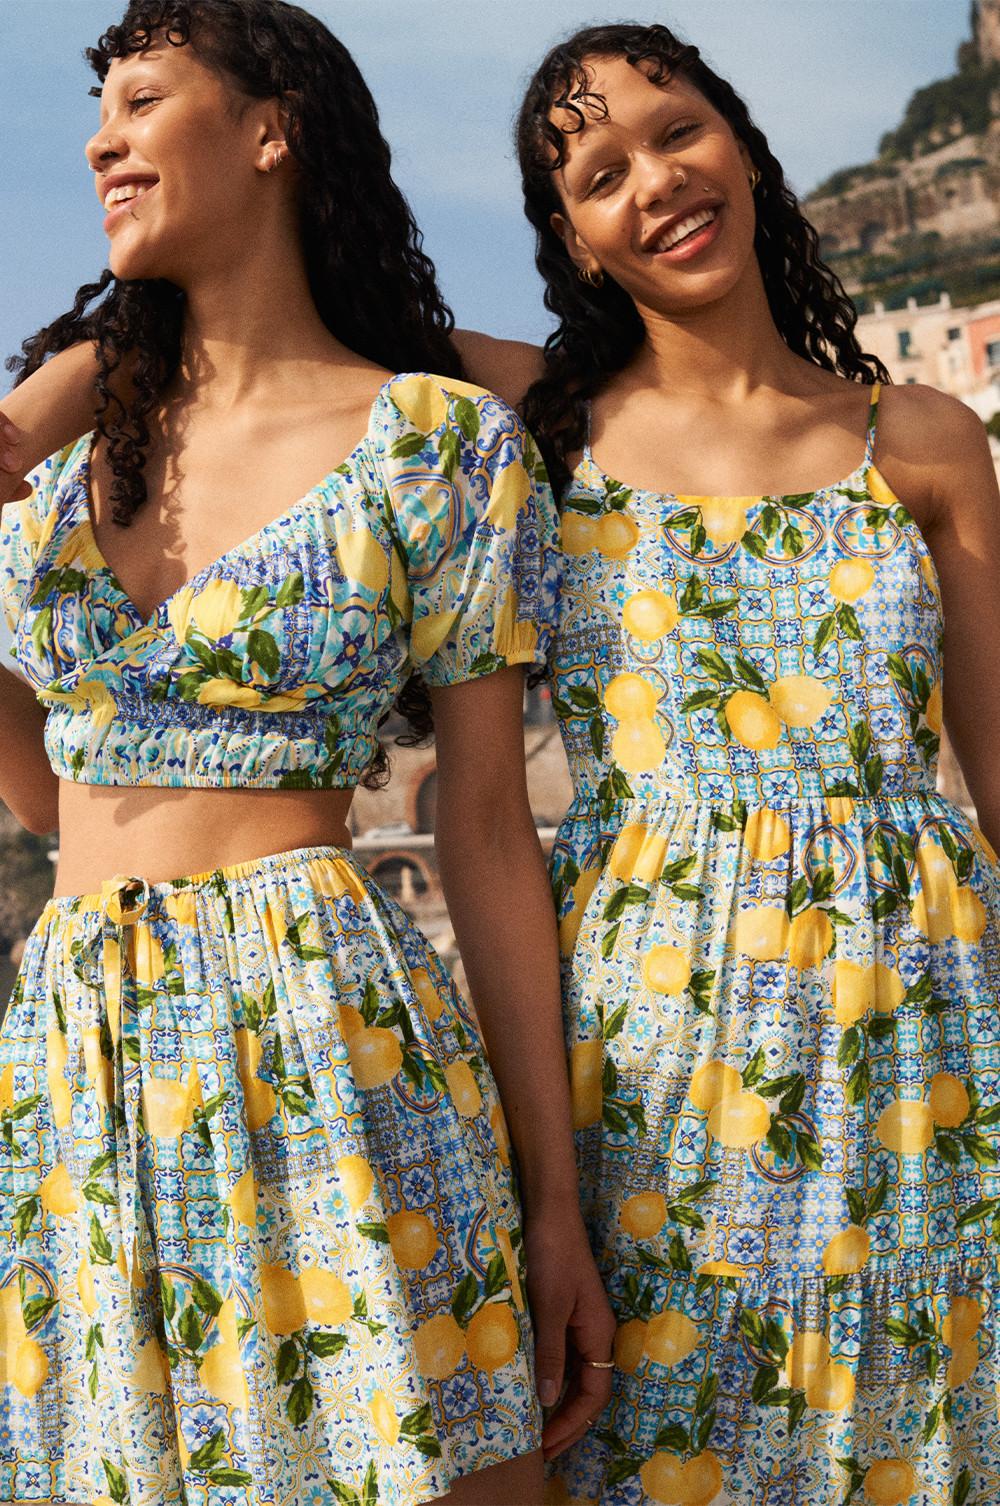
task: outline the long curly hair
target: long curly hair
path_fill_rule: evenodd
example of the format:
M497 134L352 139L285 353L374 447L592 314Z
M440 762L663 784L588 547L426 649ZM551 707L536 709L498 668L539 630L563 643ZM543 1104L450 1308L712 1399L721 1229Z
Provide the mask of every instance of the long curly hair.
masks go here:
M144 50L161 37L174 46L193 45L200 59L250 98L279 98L286 114L287 139L298 169L300 229L311 293L324 324L348 348L390 370L424 370L461 377L462 362L450 338L455 319L443 299L411 210L391 175L390 154L369 89L349 52L316 17L283 0L131 0L120 24L111 26L85 55L103 85L112 61ZM71 309L28 340L7 364L22 382L51 355L80 340L94 341L98 355L96 427L107 445L112 519L125 527L146 499L145 463L150 437L148 419L180 365L186 300L183 290L165 280L119 280L107 269L98 280L79 288ZM396 705L409 727L396 741L416 745L433 734L429 695L416 675L401 690ZM128 356L130 396L123 402L112 389L112 375ZM389 763L382 749L364 777L370 787L385 781Z
M773 319L788 347L817 365L864 383L890 380L882 361L862 351L855 333L857 314L839 279L820 258L817 233L804 214L764 136L734 88L711 69L693 45L683 43L664 25L615 24L584 28L551 49L531 79L518 118L516 134L526 213L536 232L536 262L545 284L545 304L558 321L545 346L545 370L524 398L524 417L544 450L555 483L561 491L570 477L565 458L585 443L588 402L616 372L624 368L644 340L645 328L632 298L609 276L597 288L581 280L564 244L549 222L552 214L563 210L554 176L565 160L566 138L584 128L586 109L606 110L605 100L591 90L588 60L621 57L662 86L678 73L686 78L724 118L745 147L760 177L755 191L756 215L755 249ZM554 108L566 112L566 123L558 127L550 117Z

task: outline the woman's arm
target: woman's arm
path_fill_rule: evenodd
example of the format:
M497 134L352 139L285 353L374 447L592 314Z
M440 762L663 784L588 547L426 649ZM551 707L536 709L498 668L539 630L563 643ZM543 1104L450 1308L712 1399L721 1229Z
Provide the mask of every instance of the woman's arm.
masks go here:
M930 544L940 580L944 620L944 722L977 810L979 823L994 848L1000 843L1000 491L985 429L977 415L960 402L930 388L907 388L891 391L882 432L887 442L884 460L880 441L877 460L891 487L907 506L911 497L922 498L921 523Z
M0 671L0 798L21 825L36 834L47 834L58 827L58 780L51 768L44 750L43 735L46 714L28 684L4 669Z
M443 887L517 1155L524 1209L529 1292L535 1325L540 1397L548 1405L558 1397L565 1373L567 1336L579 1359L609 1360L616 1327L588 1247L579 1206L565 1045L562 1031L555 915L544 862L528 800L524 767L522 670L516 667L432 693L437 741L438 786L436 844ZM548 1423L544 1440L547 1455L558 1452L580 1436L610 1397L609 1371L582 1365L573 1376L563 1404Z
M82 342L54 356L29 378L2 399L2 417L8 421L0 438L0 506L27 493L21 483L24 477L47 457L93 428L98 399L95 383L97 368L94 346Z

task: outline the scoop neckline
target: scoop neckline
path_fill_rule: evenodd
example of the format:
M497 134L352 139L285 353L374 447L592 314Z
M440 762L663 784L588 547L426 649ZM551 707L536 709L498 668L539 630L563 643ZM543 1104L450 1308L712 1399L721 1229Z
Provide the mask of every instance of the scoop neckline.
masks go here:
M859 479L867 485L866 478L869 470L874 469L881 476L874 458L869 456L867 451L858 466L844 477L816 488L787 493L704 494L698 493L683 493L631 485L612 476L599 465L587 440L583 447L581 463L589 465L606 486L617 493L627 492L631 495L649 496L674 501L681 505L695 501L708 503L715 502L737 501L745 504L766 503L791 506L827 493L845 489Z

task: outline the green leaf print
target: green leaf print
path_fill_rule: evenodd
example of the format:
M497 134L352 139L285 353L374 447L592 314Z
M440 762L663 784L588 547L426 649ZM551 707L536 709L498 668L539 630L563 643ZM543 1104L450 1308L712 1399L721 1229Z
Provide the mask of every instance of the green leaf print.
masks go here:
M226 1485L245 1486L252 1484L253 1478L251 1472L223 1466L215 1469L207 1473L206 1477L210 1483L222 1486Z
M966 1506L971 1494L972 1486L972 1479L971 1472L967 1466L963 1466L962 1470L955 1481L952 1494L952 1506Z
M439 447L439 453L443 472L447 480L452 480L456 472L461 452L461 440L458 433L449 427L442 436Z
M276 607L283 608L295 605L303 599L305 592L304 579L301 571L295 571L282 582L276 597Z
M327 1482L339 1506L362 1506L361 1498L358 1492L343 1482L327 1477Z
M348 1341L345 1335L338 1333L310 1333L305 1336L305 1343L310 1353L319 1358L328 1359L337 1357L347 1345Z
M190 1466L193 1471L203 1473L211 1469L220 1462L225 1452L226 1440L224 1429L218 1428L205 1443L190 1455Z
M128 1499L128 1489L126 1479L122 1471L110 1461L102 1456L102 1462L108 1486L108 1493L114 1503L126 1503Z
M273 679L278 673L280 668L280 654L276 640L269 632L254 628L247 636L246 657L251 661L256 662L268 677Z
M420 453L426 441L426 436L412 431L401 436L393 442L390 453L392 458L399 458L403 459L410 458Z
M293 1425L300 1426L307 1421L316 1403L315 1391L307 1376L302 1376L292 1384L286 1404L286 1414Z
M112 1265L114 1259L111 1243L99 1221L96 1213L92 1213L89 1228L89 1256L92 1264Z

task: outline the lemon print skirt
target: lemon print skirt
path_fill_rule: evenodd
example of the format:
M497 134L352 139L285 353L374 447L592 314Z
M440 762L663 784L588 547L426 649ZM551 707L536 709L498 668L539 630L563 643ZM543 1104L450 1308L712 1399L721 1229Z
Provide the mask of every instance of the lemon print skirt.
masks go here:
M157 1506L414 1506L444 1493L454 1478L537 1447L538 1420L521 1275L522 1246L504 1122L475 1021L426 941L346 851L310 848L167 884L114 880L101 895L51 900L31 936L0 1040L0 1498Z
M603 474L588 449L565 498L562 615L555 653L555 701L573 771L576 797L554 845L553 876L561 920L566 1023L585 1218L618 1320L614 1400L586 1438L555 1462L550 1501L608 1506L993 1506L1000 1501L1000 867L981 831L934 786L942 708L941 604L933 561L921 530L873 464L877 391L862 466L843 481L815 493L773 497L677 496L628 488Z

